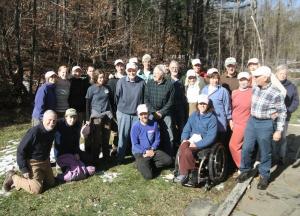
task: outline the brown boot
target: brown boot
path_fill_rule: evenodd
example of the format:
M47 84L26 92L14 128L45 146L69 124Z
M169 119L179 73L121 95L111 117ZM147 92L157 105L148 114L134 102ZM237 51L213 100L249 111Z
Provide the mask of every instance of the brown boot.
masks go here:
M12 189L13 181L12 176L16 174L14 170L11 170L7 172L6 175L5 179L3 183L3 189L7 192L11 190Z

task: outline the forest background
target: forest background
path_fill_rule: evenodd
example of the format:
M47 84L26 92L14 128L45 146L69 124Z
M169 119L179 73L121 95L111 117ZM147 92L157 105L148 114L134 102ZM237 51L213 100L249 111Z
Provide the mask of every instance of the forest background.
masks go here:
M190 65L190 59L199 57L203 63L204 68L216 67L223 71L223 61L230 56L236 57L239 64L239 71L245 70L245 66L249 58L258 57L264 64L275 68L278 64L286 63L294 70L300 67L300 21L299 0L141 0L17 0L13 1L0 0L0 109L8 109L32 104L36 88L41 81L45 72L49 70L57 70L58 66L64 64L69 66L80 65L84 67L92 64L108 72L113 71L113 61L118 58L126 60L130 57L136 56L140 58L143 54L148 53L153 57L153 64L165 62L175 59L181 63L183 74Z

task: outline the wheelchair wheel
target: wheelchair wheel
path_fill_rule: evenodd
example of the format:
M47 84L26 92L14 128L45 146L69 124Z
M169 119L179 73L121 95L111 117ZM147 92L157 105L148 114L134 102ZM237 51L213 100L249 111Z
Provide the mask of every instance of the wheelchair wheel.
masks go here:
M208 165L209 173L210 180L215 184L216 184L224 180L226 176L227 172L227 161L226 150L223 144L221 143L217 143L212 146L211 153L210 153Z
M209 157L207 156L203 157L200 161L198 171L198 184L205 183L208 181L209 172L208 165L209 161Z

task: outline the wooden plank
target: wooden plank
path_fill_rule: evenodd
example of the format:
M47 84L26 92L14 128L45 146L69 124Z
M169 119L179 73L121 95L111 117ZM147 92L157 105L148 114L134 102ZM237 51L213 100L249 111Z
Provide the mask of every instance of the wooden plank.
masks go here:
M226 216L230 215L233 210L245 192L249 184L251 184L252 181L254 177L251 177L244 182L242 183L237 183L235 187L233 188L231 192L227 197L223 203L219 206L214 215L217 216Z

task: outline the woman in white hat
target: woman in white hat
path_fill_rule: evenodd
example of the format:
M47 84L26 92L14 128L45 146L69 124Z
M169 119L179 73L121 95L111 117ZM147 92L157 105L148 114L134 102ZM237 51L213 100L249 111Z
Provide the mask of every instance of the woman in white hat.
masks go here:
M44 112L49 109L52 110L56 110L56 101L55 84L57 81L57 74L53 71L48 71L45 75L45 83L40 86L36 94L35 98L34 107L32 115L32 126L34 126L38 125L41 121L43 117Z
M209 99L207 95L202 94L197 97L197 111L193 112L185 126L182 133L181 138L182 143L179 148L178 158L179 164L179 175L173 181L183 184L190 184L192 185L196 183L195 179L198 171L195 165L196 161L193 155L200 150L214 143L217 136L217 120L215 116L212 111ZM192 181L189 183L189 179Z
M231 119L231 112L232 114L231 105L231 101L229 92L223 87L219 84L220 80L220 75L217 69L216 68L212 68L207 71L207 77L209 80L209 84L203 88L201 93L207 95L212 102L213 108L214 108L214 112L216 115L218 123L218 129L219 135L222 140L221 141L227 144L229 140L229 136L227 132L227 128L228 124Z
M195 111L197 110L197 98L205 84L197 79L197 73L192 69L191 69L187 71L185 83L185 89L188 105L188 112L189 116Z

